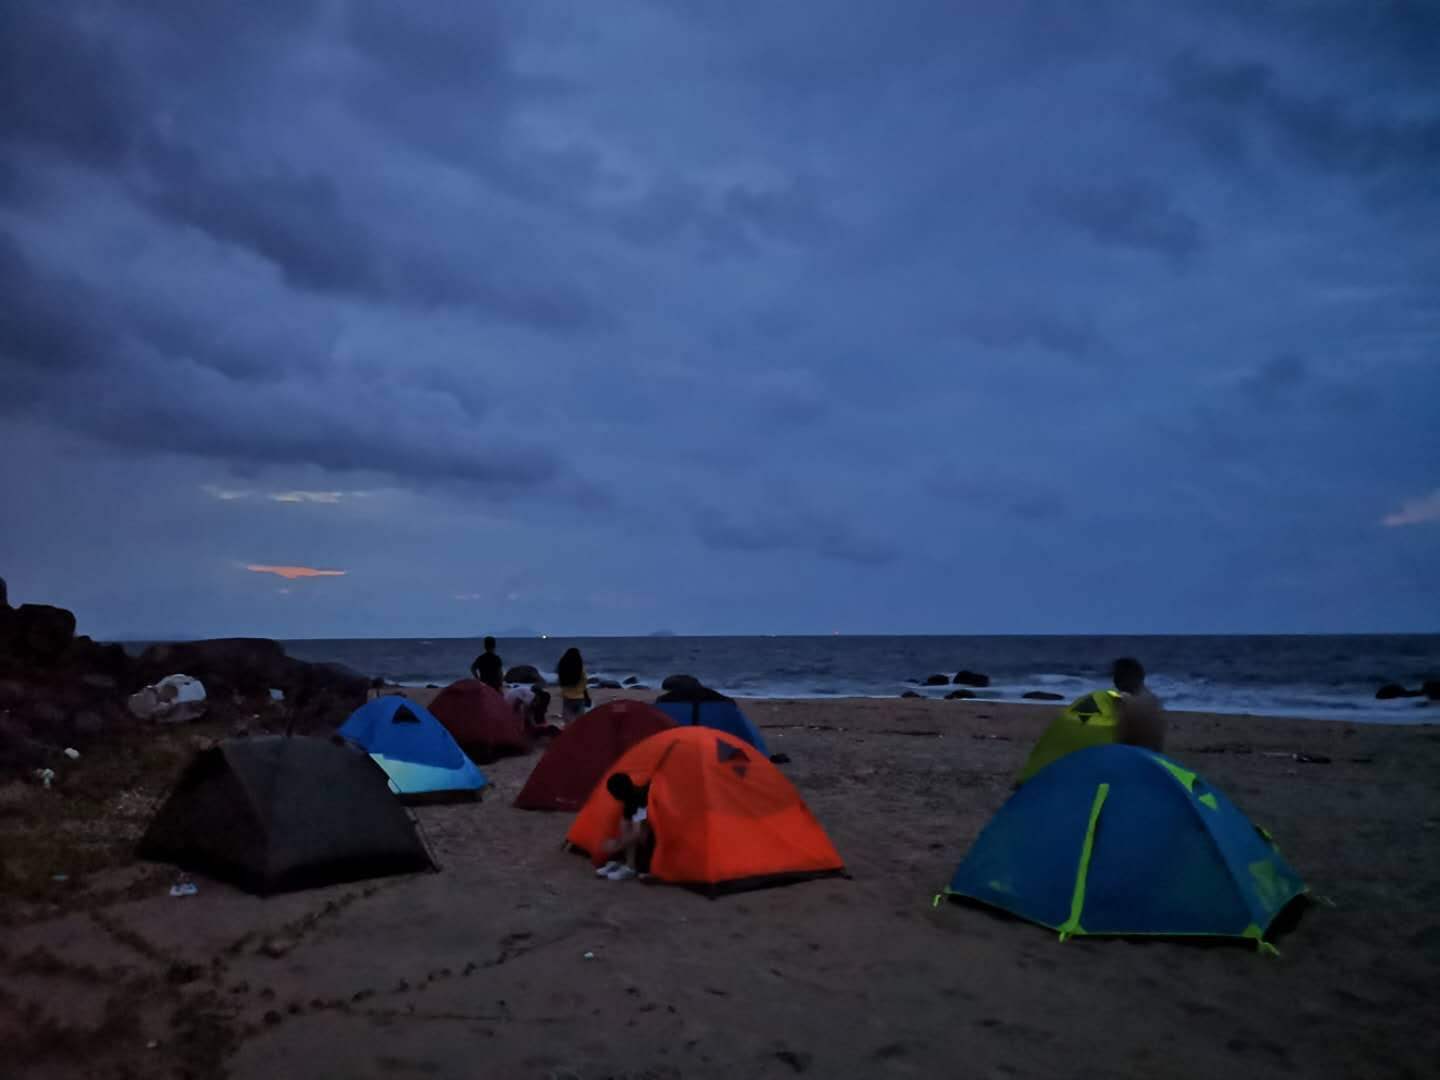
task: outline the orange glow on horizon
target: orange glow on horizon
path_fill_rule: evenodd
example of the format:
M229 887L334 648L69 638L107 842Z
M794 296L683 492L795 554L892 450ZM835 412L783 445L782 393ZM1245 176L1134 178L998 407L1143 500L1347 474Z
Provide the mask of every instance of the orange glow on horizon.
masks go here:
M246 570L257 573L274 574L286 580L295 580L301 578L338 576L344 576L349 572L342 570L319 569L302 566L278 566L249 564L245 566Z

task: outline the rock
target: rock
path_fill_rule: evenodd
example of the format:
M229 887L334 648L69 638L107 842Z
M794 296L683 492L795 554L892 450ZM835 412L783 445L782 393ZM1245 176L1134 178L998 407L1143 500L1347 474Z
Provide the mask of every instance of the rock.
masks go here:
M679 691L692 691L704 688L701 682L693 676L686 674L672 674L664 679L661 685L661 689L666 692Z
M989 687L991 681L988 675L961 669L951 681L954 685L958 685L979 688Z
M945 700L964 700L973 699L977 696L969 690L965 689L950 691L945 696Z
M112 675L96 672L91 672L82 676L80 682L86 686L103 691L115 691L118 687L117 681Z
M635 690L649 690L650 688L648 684L640 683L634 683L628 688Z
M25 604L14 610L9 616L11 648L25 658L35 663L50 665L59 659L69 647L75 632L76 622L74 614L66 609L43 604Z
M638 684L639 682L638 678L632 675L623 680L622 681L622 685L626 687L632 687Z
M950 679L946 676L942 674L931 674L924 680L923 685L928 686L940 686L950 684Z
M623 689L621 682L611 679L598 679L592 681L592 685L597 688L606 689Z
M1440 701L1440 680L1426 680L1422 685L1422 692L1429 701Z
M913 698L918 699L924 696L914 690L906 690L900 694L900 698Z
M517 665L512 667L506 672L504 679L505 683L532 685L544 683L544 679L538 669L531 665Z
M8 600L8 589L4 578L0 578L0 609L8 609L10 606Z
M1378 689L1375 696L1377 700L1390 700L1394 699L1421 696L1419 691L1411 691L1398 684L1391 683L1383 686Z
M57 735L67 726L68 713L53 701L43 699L34 702L29 706L28 713L32 729L39 735L53 733Z
M1046 691L1031 691L1023 694L1022 698L1026 700L1045 701L1064 701L1064 696L1060 694Z

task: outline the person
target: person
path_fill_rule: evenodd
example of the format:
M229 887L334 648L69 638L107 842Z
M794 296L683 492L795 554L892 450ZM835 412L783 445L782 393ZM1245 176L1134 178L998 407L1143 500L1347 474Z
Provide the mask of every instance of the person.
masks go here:
M649 784L637 785L627 773L617 772L608 777L605 788L621 805L620 835L605 842L601 853L609 855L609 861L595 872L597 876L617 881L642 876L648 873L655 842L654 831L649 822L648 807Z
M588 678L580 651L576 648L572 647L563 654L557 665L557 680L561 689L562 709L566 724L582 715L589 709L591 702L587 684Z
M505 699L512 709L522 720L529 734L534 736L559 734L559 729L547 723L547 714L551 696L540 684L533 686L516 686L507 688L504 692Z
M1166 720L1162 703L1145 685L1145 671L1139 661L1128 657L1115 661L1112 674L1114 685L1121 695L1116 726L1116 742L1143 747L1158 752L1163 752L1166 730Z
M483 641L484 651L472 662L471 669L472 677L503 693L503 662L495 651L497 643L493 636L486 636Z

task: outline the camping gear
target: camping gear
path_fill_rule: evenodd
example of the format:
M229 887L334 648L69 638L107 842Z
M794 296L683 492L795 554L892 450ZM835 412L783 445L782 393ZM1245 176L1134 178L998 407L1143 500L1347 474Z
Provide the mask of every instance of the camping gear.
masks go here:
M645 738L674 727L674 721L662 711L642 702L630 700L616 700L598 707L575 720L552 742L537 764L514 802L515 807L537 810L578 810L608 771L627 750Z
M173 674L131 695L127 700L127 706L132 715L141 720L155 720L168 723L186 722L204 715L207 705L207 695L204 685L199 679L183 674Z
M231 881L248 891L264 894L434 868L405 810L390 793L385 773L364 753L337 741L298 736L269 736L227 740L196 754L142 837L137 853L140 858L169 863Z
M989 822L959 866L945 894L971 898L1069 935L1143 935L1236 937L1260 942L1286 904L1309 891L1266 833L1252 824L1225 796L1165 756L1138 747L1116 744L1079 750L1048 766L1014 793Z
M441 722L464 752L477 762L487 763L507 754L525 753L530 747L523 720L505 700L502 694L486 684L474 679L463 679L453 683L439 693L429 705L430 712Z
M477 795L488 783L486 776L468 758L437 718L421 705L399 695L388 695L373 699L354 711L337 733L362 747L389 776L391 789L401 798L412 799Z
M1069 753L1083 748L1115 743L1121 694L1114 690L1098 690L1083 695L1070 704L1049 726L1036 743L1018 777L1018 783L1024 783L1043 768Z
M763 737L733 699L698 684L692 687L688 685L661 695L655 700L655 706L668 715L678 725L704 726L730 734L750 744L763 754L768 753Z
M791 782L757 750L736 737L702 726L685 726L654 734L629 749L605 775L625 772L637 786L649 784L647 816L655 841L649 869L652 878L713 893L787 882L843 872L843 864L832 843ZM603 777L577 816L566 838L569 843L590 855L597 866L604 862L603 842L619 835L622 806L608 791Z

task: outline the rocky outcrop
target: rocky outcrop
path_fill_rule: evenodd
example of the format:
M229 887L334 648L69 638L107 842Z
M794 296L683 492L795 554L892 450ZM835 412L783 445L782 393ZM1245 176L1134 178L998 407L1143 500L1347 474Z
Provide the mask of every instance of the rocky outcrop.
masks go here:
M1375 696L1377 700L1390 700L1402 698L1417 697L1422 695L1422 691L1412 691L1399 684L1391 683L1383 686L1378 689Z
M703 688L699 679L687 674L672 674L664 679L661 685L661 689L667 692L692 691Z
M1430 701L1440 701L1440 680L1426 680L1422 685L1422 691L1425 697Z
M1064 701L1063 695L1047 691L1032 691L1022 694L1024 700L1053 702Z
M639 683L639 679L633 675L626 677L622 682L623 687L634 687Z
M960 670L950 681L955 685L982 688L989 687L991 681L988 675L967 670Z
M903 699L919 699L924 696L914 690L906 690L899 695Z
M950 691L945 696L945 700L967 700L976 698L976 696L972 691L965 689Z
M923 682L924 686L941 686L950 684L950 679L946 676L942 674L933 674L926 677Z
M601 689L623 689L622 684L618 681L611 679L597 679L592 681L592 685Z
M521 684L528 685L543 684L544 680L537 668L531 665L517 665L512 667L505 673L504 682L511 684Z

